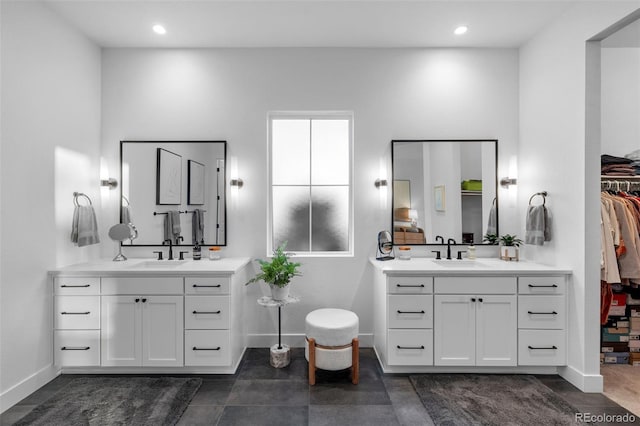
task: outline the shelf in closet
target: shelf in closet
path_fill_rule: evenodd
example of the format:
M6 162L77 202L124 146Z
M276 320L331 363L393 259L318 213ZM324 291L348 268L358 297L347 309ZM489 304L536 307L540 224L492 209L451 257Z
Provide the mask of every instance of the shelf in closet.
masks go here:
M601 180L605 180L624 181L640 181L640 175L628 176L613 176L601 175Z
M482 195L482 191L465 190L461 190L461 195L464 196L480 196Z

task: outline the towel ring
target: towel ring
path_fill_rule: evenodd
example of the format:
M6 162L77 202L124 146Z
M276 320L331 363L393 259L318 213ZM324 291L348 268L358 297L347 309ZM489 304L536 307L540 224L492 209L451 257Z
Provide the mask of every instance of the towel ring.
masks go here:
M92 205L92 201L91 201L90 197L83 193L79 192L75 192L73 193L74 197L74 203L76 206L80 206L79 202L78 201L78 197L80 197L81 196L86 198L89 203L89 205Z
M543 207L546 203L546 196L548 195L547 191L541 191L543 192L538 192L532 195L529 200L529 205L531 205L531 203L534 197L538 196L542 196L543 200Z
M122 194L122 199L126 202L126 206L130 206L130 203L128 199L123 195Z

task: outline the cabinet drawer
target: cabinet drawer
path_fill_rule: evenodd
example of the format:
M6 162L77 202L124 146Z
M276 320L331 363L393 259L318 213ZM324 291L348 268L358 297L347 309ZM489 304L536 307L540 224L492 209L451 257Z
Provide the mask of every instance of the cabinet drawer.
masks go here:
M434 280L434 292L437 294L515 294L517 281L515 277L436 277Z
M185 296L185 329L229 329L229 296Z
M100 366L100 330L57 330L54 334L54 348L55 364L59 366Z
M518 357L518 364L530 366L557 366L566 365L566 338L565 331L561 330L519 330Z
M167 294L183 294L183 277L177 277L110 277L108 278L102 278L102 294L109 295L121 294L124 295L147 295L152 294L156 295Z
M390 276L387 278L388 288L388 293L411 294L428 294L433 293L433 277L403 276Z
M433 295L388 295L388 328L433 328Z
M185 366L226 366L230 364L230 332L227 330L185 330Z
M388 343L387 356L389 365L433 365L433 331L430 329L421 329L409 330L396 329L392 330L388 330Z
M100 277L54 277L54 293L57 295L100 295Z
M55 329L100 329L100 296L55 296Z
M207 294L211 295L220 294L229 294L230 281L230 277L185 277L185 294Z
M545 277L518 277L518 290L519 294L565 294L565 287L566 285L564 276L549 276Z
M530 329L561 329L565 329L566 307L564 296L518 296L518 327Z

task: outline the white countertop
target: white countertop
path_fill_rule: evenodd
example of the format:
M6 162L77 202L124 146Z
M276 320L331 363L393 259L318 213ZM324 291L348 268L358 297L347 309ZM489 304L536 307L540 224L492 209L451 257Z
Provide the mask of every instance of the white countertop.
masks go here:
M235 273L251 261L250 257L239 257L237 258L224 258L217 260L202 259L195 261L191 259L182 261L176 260L164 260L160 261L144 258L135 258L117 262L110 259L104 259L96 261L65 266L49 271L50 275L75 275L100 274L133 276L138 275L191 275L214 274L230 274Z
M436 260L429 258L413 258L409 260L402 260L398 259L383 261L379 261L374 258L370 258L370 262L379 270L388 275L427 274L436 276L441 275L489 275L493 276L500 275L527 274L535 275L552 273L561 274L571 274L572 270L566 267L552 266L526 261L505 261L495 258L478 258L474 260L465 259L461 260Z

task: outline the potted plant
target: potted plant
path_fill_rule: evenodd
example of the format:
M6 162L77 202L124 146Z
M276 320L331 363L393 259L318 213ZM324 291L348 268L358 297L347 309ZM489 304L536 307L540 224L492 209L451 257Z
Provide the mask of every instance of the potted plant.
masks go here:
M263 281L270 285L272 296L273 300L285 300L289 294L289 283L294 276L300 276L298 269L302 264L289 261L289 254L285 252L286 242L275 250L272 258L270 262L259 259L256 260L260 265L261 271L253 278L246 283L246 285L259 281Z
M505 234L499 238L501 247L500 248L500 255L501 259L506 260L519 260L519 246L523 241L515 235Z
M488 233L483 236L483 242L486 242L492 245L497 245L498 243L498 234Z

